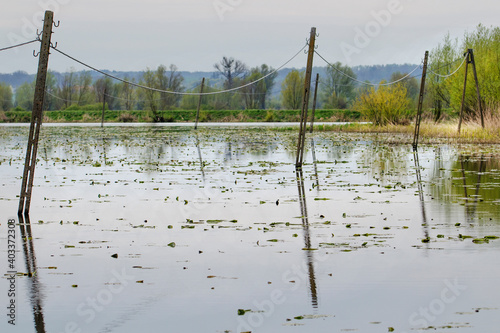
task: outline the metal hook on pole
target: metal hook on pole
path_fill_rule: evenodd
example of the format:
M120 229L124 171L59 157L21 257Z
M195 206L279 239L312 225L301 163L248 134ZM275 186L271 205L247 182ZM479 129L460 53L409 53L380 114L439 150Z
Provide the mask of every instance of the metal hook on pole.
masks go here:
M35 58L39 56L40 52L35 53L35 50L33 50L33 55Z
M56 28L58 28L60 24L60 20L58 20L56 25L55 21L54 23L53 21L53 26Z
M54 45L52 42L50 44L53 49L56 49L58 45L58 41L57 43L56 41Z

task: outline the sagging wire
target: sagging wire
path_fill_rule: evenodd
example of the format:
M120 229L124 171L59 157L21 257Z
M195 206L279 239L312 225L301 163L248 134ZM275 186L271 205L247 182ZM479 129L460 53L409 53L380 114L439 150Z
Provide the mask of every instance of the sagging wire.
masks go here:
M140 103L154 102L158 102L163 100L163 98L153 99L154 100L136 99L131 99L117 96L111 95L107 93L104 93L105 96L112 99L130 102L135 104ZM78 103L81 101L66 99L53 94L47 90L46 89L46 94L50 95L52 97L64 102L68 102L72 104ZM277 92L279 91L274 91L270 93L240 93L238 94L257 95L271 95L279 93Z
M456 70L449 74L444 75L436 73L429 68L428 67L428 71L436 76L443 78L447 78L452 76L458 72L462 67L466 61L468 57L468 53L466 53L462 62L458 68ZM452 62L448 64L442 66L439 68L449 65L461 59L459 59L457 60Z
M164 93L178 95L189 95L200 96L220 94L235 91L252 85L267 78L280 70L284 67L299 55L307 46L306 44L291 58L282 65L273 71L262 77L254 81L238 87L230 89L220 91L201 93L196 93L178 92L154 88L135 83L122 79L100 70L81 61L54 47L50 47L64 56L90 69L110 78L129 84L138 88Z
M79 101L73 100L71 100L65 99L53 94L47 90L45 90L45 93L51 96L52 96L52 97L65 102L70 102L71 104L78 103L79 103Z
M0 48L0 52L3 51L7 50L12 49L26 45L39 41L40 41L39 39L36 39L26 42L15 45L10 46L8 47Z
M395 84L400 82L410 77L414 72L420 68L422 68L422 63L417 66L413 70L403 77L395 81L387 83L382 83L376 84L359 80L339 70L333 65L329 62L320 54L316 51L315 52L316 54L331 67L336 71L342 75L343 75L358 83L370 86L387 86Z

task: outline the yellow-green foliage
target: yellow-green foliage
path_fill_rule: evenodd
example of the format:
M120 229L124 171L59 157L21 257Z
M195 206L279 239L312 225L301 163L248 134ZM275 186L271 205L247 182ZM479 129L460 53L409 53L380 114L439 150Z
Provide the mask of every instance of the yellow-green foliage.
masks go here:
M396 84L389 86L379 86L378 90L373 87L366 92L361 94L354 107L359 112L376 125L397 124L403 123L407 120L409 103L406 88L400 84Z
M436 76L432 72L442 75L451 74L462 63L466 49L473 49L483 106L494 114L500 105L500 27L486 27L480 24L475 31L466 32L462 40L451 40L447 35L442 43L431 52L430 59L430 66L431 72L428 78L430 95L437 100L441 100L445 107L449 106L457 111L460 110L464 81L465 63L456 74L446 78ZM472 68L469 64L465 108L466 113L470 116L478 115L478 101L476 95L476 88Z
M282 103L284 108L293 110L300 109L302 105L304 81L304 71L300 72L297 70L293 70L289 72L282 83L281 98Z

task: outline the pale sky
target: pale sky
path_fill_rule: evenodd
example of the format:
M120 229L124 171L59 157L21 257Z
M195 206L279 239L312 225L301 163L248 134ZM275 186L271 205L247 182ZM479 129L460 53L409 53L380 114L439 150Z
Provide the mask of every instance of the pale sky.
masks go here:
M304 45L312 27L318 28L317 51L330 62L339 61L350 66L395 63L420 63L426 50L432 50L448 32L454 37L462 37L466 30L472 31L480 23L487 26L498 25L500 3L496 0L459 1L455 0L355 0L349 1L313 0L86 0L1 0L0 23L0 48L36 38L32 28L42 28L41 20L45 9L53 10L55 19L61 25L53 30L52 41L57 42L59 49L100 69L123 71L133 71L173 64L183 71L213 71L213 65L224 56L236 57L251 67L265 63L276 68L283 64ZM39 50L39 44L32 44L19 49L0 52L0 73L10 73L20 69L35 74L38 62L32 55L34 49ZM73 66L78 71L84 68L53 52L49 60L49 68L64 72ZM305 67L307 56L303 53L286 67ZM316 57L314 66L325 66L324 61Z

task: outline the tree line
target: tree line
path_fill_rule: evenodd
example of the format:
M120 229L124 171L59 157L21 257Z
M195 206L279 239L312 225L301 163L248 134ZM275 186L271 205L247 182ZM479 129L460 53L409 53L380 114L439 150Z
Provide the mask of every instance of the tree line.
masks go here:
M434 109L434 119L439 120L442 116L442 110L446 108L460 109L463 91L465 71L465 65L454 75L444 79L441 75L447 75L456 69L464 59L465 53L468 49L473 49L481 93L482 103L487 112L487 116L497 116L500 105L500 27L487 27L480 24L475 30L466 32L462 39L451 39L448 34L444 39L430 54L431 59L430 68L434 71L430 75L428 92L430 96L428 105ZM464 107L467 118L474 118L478 113L478 102L474 77L469 71Z
M192 110L197 108L199 96L174 94L140 88L128 83L114 80L108 77L102 77L93 81L90 71L77 72L71 69L58 80L53 72L48 72L46 85L45 110L58 110L101 109L104 102L110 110L146 110L152 113L154 120L160 110ZM211 84L211 79L206 80L204 93L232 89L241 86L246 87L228 93L205 95L202 99L202 108L206 110L275 109L297 109L301 108L304 79L304 72L294 69L287 74L280 87L274 87L279 72L265 64L250 69L243 61L228 57L224 57L214 65L215 73L223 80L217 79L215 84ZM324 75L321 79L318 106L327 109L344 109L351 108L361 90L355 82L340 74L339 70L355 78L353 70L348 66L337 63L332 67L327 67ZM161 65L154 69L146 69L138 80L125 76L122 80L164 91L197 93L201 90L199 85L191 89L185 89L184 78L173 63L168 67ZM0 84L0 99L4 102L0 110L32 110L35 81L18 86L15 95L9 85ZM273 89L281 90L279 94L272 94Z
M488 108L490 114L495 114L500 107L500 28L480 25L474 31L466 33L462 40L445 37L443 42L431 51L424 104L424 108L437 122L444 117L444 111L452 109L455 114L460 109L465 65L453 76L445 78L435 74L447 75L460 65L465 51L470 48L474 49L475 57L481 89L483 105ZM158 110L195 110L200 96L174 94L144 89L106 77L93 80L89 72L78 72L71 70L58 80L50 71L47 78L45 110L66 110L88 108L101 108L104 101L110 110L146 110L152 113L152 119L159 122ZM212 83L210 78L206 82L203 92L213 92L245 86L241 89L225 93L202 96L202 106L203 110L297 109L301 107L305 72L294 69L289 71L279 87L275 87L278 74L273 68L265 64L250 69L243 61L229 57L224 57L213 66L218 78ZM319 82L318 108L329 109L353 109L359 111L369 120L381 125L389 123L405 123L414 116L420 88L420 77L418 72L394 85L381 85L359 84L354 69L338 62L323 69ZM195 93L200 92L200 85L187 90L184 84L184 78L173 63L168 67L161 65L157 68L144 71L139 79L124 77L124 80L161 90ZM0 83L0 110L32 110L34 82L21 84L14 94L10 86ZM473 76L469 75L465 105L466 114L472 117L476 114L478 102L476 97ZM393 72L388 81L397 81L408 74L403 72ZM279 94L272 93L277 89Z

